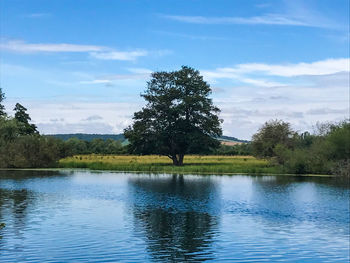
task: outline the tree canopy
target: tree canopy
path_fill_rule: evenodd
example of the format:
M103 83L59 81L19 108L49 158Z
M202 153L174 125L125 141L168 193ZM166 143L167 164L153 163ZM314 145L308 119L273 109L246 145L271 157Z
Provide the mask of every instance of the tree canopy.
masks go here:
M284 147L291 148L293 147L293 139L296 133L291 129L290 123L285 122L281 120L272 120L265 123L252 138L252 146L254 154L259 157L272 157L276 156L275 150L277 145L283 145Z
M212 100L208 97L211 93L211 89L197 70L184 65L180 70L169 72L156 72L151 74L151 79L147 84L147 88L144 94L141 95L147 102L146 106L140 111L134 113L133 124L124 130L124 134L130 143L130 148L133 153L144 154L158 154L165 155L172 159L174 165L182 165L183 161L184 155L190 153L205 153L220 146L220 142L215 139L223 133L220 125L222 121L218 118L219 109L213 105Z
M5 98L5 94L2 92L2 88L0 86L0 117L5 117L6 115L5 108L3 104L1 103L3 102Z
M31 119L28 113L27 114L27 110L25 107L18 103L17 102L14 109L15 113L15 118L19 123L21 125L20 130L20 134L23 135L29 135L33 134L38 133L37 128L35 124L30 124L29 122Z

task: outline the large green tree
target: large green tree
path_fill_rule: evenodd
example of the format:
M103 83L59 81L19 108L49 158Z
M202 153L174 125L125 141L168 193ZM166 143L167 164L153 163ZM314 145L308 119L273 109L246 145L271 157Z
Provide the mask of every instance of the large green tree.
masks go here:
M6 115L5 108L3 104L2 104L5 98L5 94L2 92L2 88L0 86L0 118L3 117L7 116Z
M35 124L31 124L28 122L32 120L27 112L27 110L25 107L18 103L17 102L14 109L15 113L15 118L19 123L21 126L20 131L21 135L27 135L36 134L38 133L37 128Z
M213 105L212 101L209 97L211 93L211 89L197 70L189 67L183 66L180 70L171 72L156 72L151 74L151 79L147 84L147 89L141 96L146 100L147 104L143 107L141 111L135 113L133 119L133 124L124 130L124 134L130 143L130 149L133 153L144 154L158 154L167 156L172 160L174 165L183 165L184 155L190 153L204 153L220 146L220 143L215 139L223 133L220 125L222 121L218 118L219 109Z

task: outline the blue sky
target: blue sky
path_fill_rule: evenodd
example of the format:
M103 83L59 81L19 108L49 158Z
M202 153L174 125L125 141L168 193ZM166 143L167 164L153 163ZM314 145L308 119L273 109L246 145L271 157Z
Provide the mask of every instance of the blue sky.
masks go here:
M132 120L132 113L142 107L143 102L139 95L145 88L150 72L160 70L176 70L185 64L200 70L205 79L212 86L214 103L222 109L224 134L247 139L267 120L277 118L291 122L297 131L311 130L316 122L343 120L349 113L349 0L289 1L190 1L168 1L46 0L6 0L1 3L0 83L7 96L6 106L10 114L15 103L20 102L26 107L42 133L72 133L76 132L99 133L120 133Z

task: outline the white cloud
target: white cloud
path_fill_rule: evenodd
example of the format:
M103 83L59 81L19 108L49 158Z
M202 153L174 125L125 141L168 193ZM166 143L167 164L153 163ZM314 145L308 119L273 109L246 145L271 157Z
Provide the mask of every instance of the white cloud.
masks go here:
M254 86L267 87L285 86L286 84L280 82L272 81L266 79L256 78L247 77L242 74L240 74L238 70L234 69L226 68L218 68L218 69L210 71L211 70L205 70L201 71L202 76L203 74L204 79L213 84L215 84L218 79L229 79L238 81L244 83L250 84Z
M86 118L87 119L82 119L82 121L94 121L103 120L103 118L101 116L97 115L93 115Z
M244 78L240 78L238 79L242 82L256 86L265 87L277 87L286 86L286 84L278 82L266 80L264 79L260 79Z
M289 17L285 15L281 14L267 14L262 16L246 17L215 17L193 16L167 15L162 15L164 18L181 22L191 23L198 24L242 24L253 25L257 24L270 25L281 25L304 26L317 26L309 23L300 19Z
M37 123L37 126L39 130L42 134L56 134L79 133L86 133L91 134L89 133L102 134L114 134L115 132L114 128L113 126L106 123L97 122L93 122L85 123L87 122L83 123Z
M144 50L139 50L135 51L130 51L122 52L118 51L104 52L91 52L90 55L98 59L107 60L114 60L129 61L133 61L137 59L139 57L147 56L148 54L148 52Z
M344 77L342 73L350 71L350 59L346 58L341 58L337 59L329 59L308 63L284 64L271 64L255 63L239 64L233 67L218 68L214 70L202 70L201 73L207 81L214 83L220 79L230 79L257 86L265 87L286 86L286 83L277 82L266 78L271 76L288 78L300 76L316 76L323 77L322 82L323 82L332 75L336 75L333 79L344 83ZM250 74L260 74L260 77L255 76L253 77L246 76Z
M4 43L0 43L0 49L14 52L25 53L37 53L41 52L52 53L66 52L79 53L89 53L91 57L98 59L105 60L133 61L140 57L149 56L147 55L153 54L156 56L161 56L169 53L171 51L163 50L155 51L151 52L144 50L118 51L113 49L109 47L93 45L85 45L62 43L28 43L21 41L16 40L14 41L5 41Z
M125 103L121 102L76 102L72 101L62 102L47 102L27 100L26 101L22 100L21 103L26 106L33 122L37 125L40 132L45 134L62 133L77 133L81 132L86 133L121 133L132 121L132 116L134 112L141 109L142 105L138 103L134 102ZM14 103L7 102L5 105L7 109L11 109L14 107Z
M23 41L8 41L0 44L0 48L4 50L8 50L10 51L27 53L30 52L86 52L101 51L106 50L106 47L91 45L81 45L61 43L59 44L49 44L51 43L43 44L45 43L33 44L27 43Z
M272 11L262 14L248 17L230 16L222 16L218 17L212 16L198 16L176 15L160 14L160 17L171 20L185 23L200 24L229 25L233 24L246 25L269 25L288 26L311 27L316 27L335 30L348 31L348 26L345 22L343 23L335 22L340 20L336 17L328 17L330 13L328 11L327 16L319 11L317 7L311 3L305 3L305 1L295 1L282 1L282 3L277 5L272 5L269 3L259 3L254 7L263 8L268 8Z
M288 77L307 75L326 75L344 71L350 71L350 58L340 58L338 59L330 59L308 63L286 64L267 64L259 63L239 64L236 68L232 68L220 69L223 70L244 73L263 72L269 75Z
M111 84L112 81L108 79L94 79L96 80L80 81L79 84Z

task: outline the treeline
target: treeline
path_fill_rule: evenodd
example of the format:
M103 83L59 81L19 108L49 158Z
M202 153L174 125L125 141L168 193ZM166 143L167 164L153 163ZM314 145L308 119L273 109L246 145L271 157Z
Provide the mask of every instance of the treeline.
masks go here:
M35 125L30 123L31 119L27 112L27 109L19 103L17 103L14 109L14 117L8 116L2 103L5 97L5 96L0 87L0 168L28 168L51 167L55 166L58 160L67 156L69 152L65 144L60 140L54 138L50 138L40 135Z
M299 133L293 130L290 124L281 120L273 120L265 123L253 137L251 145L253 155L259 158L266 158L270 160L271 164L276 164L281 166L286 173L301 174L311 173L312 174L334 174L338 175L349 176L350 170L350 125L349 121L344 121L337 123L325 123L317 125L313 134L307 132Z
M106 139L108 140L100 139L93 139L90 141L79 139L74 137L62 142L68 150L68 155L89 154L128 154L128 147L122 145L122 140Z
M132 154L132 153L128 145L123 145L123 140L117 140L109 139L105 140L101 139L93 139L90 141L79 139L77 137L73 137L63 142L68 150L67 150L69 155L92 154ZM207 155L251 155L252 153L251 145L247 143L243 143L232 146L222 145L217 149L208 152Z
M221 144L219 148L211 151L210 154L215 155L228 155L232 156L237 155L252 155L252 148L251 143L240 143L242 144L231 145L233 146Z
M106 140L110 139L115 140L119 140L124 141L125 139L124 135L122 134L90 134L80 133L77 133L73 134L56 134L48 135L46 136L51 136L66 141L72 138L76 138L80 140L86 141L90 141L89 142L95 139L99 139Z

